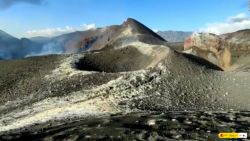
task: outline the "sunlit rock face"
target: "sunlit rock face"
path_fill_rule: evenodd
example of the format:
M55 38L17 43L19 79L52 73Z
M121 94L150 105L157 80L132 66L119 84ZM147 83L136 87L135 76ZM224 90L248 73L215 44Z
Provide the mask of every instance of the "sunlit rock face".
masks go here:
M249 64L249 59L250 45L250 30L243 30L241 31L237 31L237 32L220 35L218 35L207 33L195 33L186 40L184 44L184 52L192 54L203 58L219 66L225 70L235 70L235 69L244 67Z
M220 37L229 42L232 43L240 45L240 44L243 45L245 45L245 48L242 48L243 49L242 50L246 49L250 49L249 47L250 43L250 29L244 29L246 30L241 30L236 32L224 34L222 35L220 35ZM244 46L242 46L240 47L237 48L240 49ZM232 46L234 45L230 46L231 48L235 48Z
M226 42L221 38L218 36L214 34L206 33L195 33L185 41L184 46L184 50L186 53L190 53L194 55L196 55L205 59L219 66L225 70L229 68L230 67L231 59L231 54L227 46L226 47Z

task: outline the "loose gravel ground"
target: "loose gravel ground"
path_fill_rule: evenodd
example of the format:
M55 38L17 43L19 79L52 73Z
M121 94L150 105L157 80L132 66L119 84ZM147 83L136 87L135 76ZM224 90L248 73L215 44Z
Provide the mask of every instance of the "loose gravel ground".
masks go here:
M140 141L149 140L155 141L157 140L161 141L168 140L209 140L214 141L218 140L218 133L223 132L237 132L250 134L250 112L245 111L213 112L178 112L159 113L141 113L119 114L108 116L102 118L86 119L81 119L77 118L63 121L52 121L39 125L30 126L20 130L15 130L10 133L4 134L0 134L0 140L44 140L48 141L53 140L57 141L64 140L95 140L102 141L111 140L118 141L116 140L127 141L136 140Z

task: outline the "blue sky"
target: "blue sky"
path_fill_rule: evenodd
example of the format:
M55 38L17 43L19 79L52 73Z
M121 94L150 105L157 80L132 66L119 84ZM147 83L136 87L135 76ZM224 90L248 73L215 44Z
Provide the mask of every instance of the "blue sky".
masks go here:
M39 0L35 3L36 0L0 0L0 29L18 37L26 36L28 31L45 29L62 28L66 26L78 29L84 24L94 24L98 27L101 27L114 24L121 24L128 16L136 19L153 29L162 30L171 30L194 31L205 26L210 23L216 23L225 21L229 17L231 17L241 13L248 15L248 0ZM11 3L6 4L7 1L11 1Z

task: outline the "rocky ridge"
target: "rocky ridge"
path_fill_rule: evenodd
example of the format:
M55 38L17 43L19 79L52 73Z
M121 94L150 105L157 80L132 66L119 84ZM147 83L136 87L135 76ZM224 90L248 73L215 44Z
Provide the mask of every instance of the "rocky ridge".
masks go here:
M27 58L22 60L0 61L1 66L0 71L1 82L0 87L1 104L0 109L0 134L10 134L14 131L18 131L22 133L24 129L37 125L47 124L48 128L52 126L50 123L54 121L61 121L62 123L68 120L95 118L108 116L111 114L141 112L150 112L189 111L247 111L250 107L248 100L250 98L249 79L249 72L239 70L234 72L226 73L222 71L222 68L206 60L189 54L185 54L175 51L168 47L163 39L140 23L132 19L128 19L115 34L109 40L105 40L106 44L98 47L96 42L96 47L84 53L63 55L57 55ZM104 31L107 29L98 29Z
M203 58L219 66L225 70L234 70L238 68L240 68L249 64L249 61L248 61L250 48L248 47L249 45L249 41L248 37L249 33L248 34L249 30L242 30L244 31L240 31L233 33L221 35L220 36L218 35L206 33L195 33L186 40L184 44L184 51Z

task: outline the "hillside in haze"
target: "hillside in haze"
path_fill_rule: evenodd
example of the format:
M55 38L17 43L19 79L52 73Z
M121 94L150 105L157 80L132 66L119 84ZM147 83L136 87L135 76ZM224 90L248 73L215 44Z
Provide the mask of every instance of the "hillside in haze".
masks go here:
M54 37L33 37L28 39L26 38L19 39L12 36L8 34L3 31L0 32L0 59L15 59L27 57L32 56L39 56L49 54L73 53L91 50L97 50L107 45L108 42L113 40L116 36L116 35L120 33L122 29L125 25L113 25L104 28L100 28L84 31L78 31L61 35ZM184 39L191 35L191 32L171 31L160 31L156 33L151 34L156 37L157 36L161 40L168 41L171 47L171 42L184 42ZM152 41L148 35L144 37L139 37L138 36L139 40L144 40L145 42L154 43L158 44L154 38ZM173 47L178 49L176 50L181 50L182 46L178 45L178 47ZM129 38L126 40L133 40L133 38ZM143 33L145 31L138 31ZM148 29L151 31L153 30ZM156 35L158 34L161 36ZM172 45L175 46L175 44Z
M166 41L171 42L184 42L186 38L190 36L192 33L192 32L176 31L158 31L157 34L158 34L166 40Z
M131 19L126 20L128 21L120 25L114 25L103 28L94 29L85 31L79 31L61 35L56 37L49 38L45 37L35 37L28 39L24 38L20 40L11 36L6 33L2 35L3 41L0 41L1 48L0 53L0 57L4 59L11 59L22 58L30 56L37 56L49 54L75 53L79 52L95 50L99 50L107 46L111 43L118 38L121 33L130 34L123 30L126 29L128 25L133 26L131 27L140 25L142 27L138 27L136 31L132 30L131 32L137 32L142 35L135 38L131 36L126 37L126 40L121 38L120 40L125 40L124 45L137 39L146 42L150 44L161 44L166 41L157 34L153 32L153 31L142 24L135 21ZM114 43L118 45L122 43L118 40Z
M23 56L23 53L19 52L22 51L22 44L21 40L18 39L10 35L5 32L0 30L0 59L10 59L14 57L12 56L16 56L18 58L19 56Z
M26 38L23 38L19 39L12 36L3 31L0 30L0 59L16 59L23 58L28 55L32 53L36 53L40 52L40 51L42 44L40 43L34 42Z
M184 48L186 52L193 52L192 54L203 58L221 67L230 66L233 64L245 64L246 57L242 55L247 56L250 51L249 44L249 37L250 33L248 29L221 35L220 36L214 35L215 37L203 35L202 33L200 37L194 37L193 43L198 43L203 40L208 40L199 44L193 44L187 45L187 42L192 33L190 32L173 31L157 32L159 35L156 34L151 30L144 25L132 19L128 19L127 21L120 25L115 25L109 26L102 28L93 29L85 31L78 31L61 35L54 37L34 37L29 39L25 38L18 39L10 35L3 31L0 32L0 59L18 59L33 56L38 56L52 54L77 53L81 52L92 51L100 50L109 48L113 46L124 46L128 44L137 40L149 44L153 44L164 45L168 46L173 49L179 51L183 51ZM222 59L223 55L222 51L212 52L201 50L200 49L205 42L205 46L216 46L220 47L227 46L230 55ZM188 46L192 48L192 51L187 51L184 46ZM127 31L128 24L133 30ZM140 36L129 35L131 32L139 35ZM193 46L199 47L194 49ZM227 62L225 62L225 58L227 58ZM184 45L185 38L187 39ZM209 55L210 52L213 55Z

